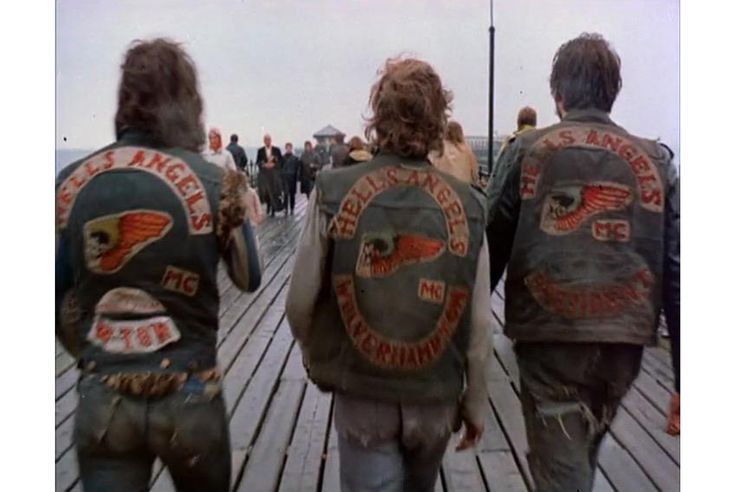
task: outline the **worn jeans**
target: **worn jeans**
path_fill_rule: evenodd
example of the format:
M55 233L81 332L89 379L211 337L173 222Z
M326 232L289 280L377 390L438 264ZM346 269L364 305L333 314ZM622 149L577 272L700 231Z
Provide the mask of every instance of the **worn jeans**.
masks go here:
M148 490L154 460L158 456L168 469L178 492L197 491L227 492L229 488L231 463L228 426L224 402L219 383L204 382L192 376L180 391L158 398L148 398L123 395L108 387L95 376L83 375L78 383L79 403L76 411L74 436L82 484L85 492L135 492Z
M338 433L338 442L340 457L340 479L342 492L433 492L441 462L451 434L457 423L457 404L410 404L388 403L335 394L335 423Z
M643 346L625 344L583 343L516 343L515 348L521 379L521 398L529 447L528 462L538 492L587 492L592 490L600 444L615 416L619 405L639 372L643 351Z

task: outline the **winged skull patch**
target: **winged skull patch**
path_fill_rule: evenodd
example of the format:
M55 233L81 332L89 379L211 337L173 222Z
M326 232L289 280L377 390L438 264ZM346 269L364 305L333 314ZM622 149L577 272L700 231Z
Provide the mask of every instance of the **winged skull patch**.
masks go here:
M413 234L396 234L388 233L370 233L364 235L360 247L360 251L356 267L356 275L366 278L388 277L397 271L400 267L417 263L432 261L439 257L444 251L446 246L444 241Z
M135 210L101 217L88 222L84 225L85 255L87 268L94 273L103 274L111 274L118 271L135 255L145 247L163 237L171 228L173 224L172 217L167 213L150 210Z
M634 196L630 188L620 184L608 182L596 182L578 186L572 186L556 189L549 193L544 202L540 229L551 235L565 235L578 229L589 217L608 211L622 210L630 204Z

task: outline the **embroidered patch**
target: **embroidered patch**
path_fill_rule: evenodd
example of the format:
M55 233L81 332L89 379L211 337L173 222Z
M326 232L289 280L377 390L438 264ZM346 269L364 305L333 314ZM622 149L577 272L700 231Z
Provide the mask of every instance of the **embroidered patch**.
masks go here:
M561 130L554 130L541 137L530 150L521 165L520 194L524 201L535 197L538 183L542 172L543 165L551 153L569 146L603 149L615 153L627 163L637 182L640 205L647 210L655 212L662 212L664 205L664 193L661 179L657 169L648 156L634 141L619 135L607 132L599 128L581 127L568 128Z
M541 229L551 235L563 235L577 230L584 221L592 216L603 212L621 210L630 204L632 199L632 192L628 187L616 183L604 182L597 182L578 186L571 186L558 188L550 192L545 199L541 216Z
M419 284L418 295L420 299L430 302L440 304L444 303L445 287L445 281L435 281L423 278L421 278Z
M166 269L161 282L162 286L166 289L189 296L195 296L198 287L199 275L195 273L169 265Z
M571 286L555 281L542 272L533 272L525 278L525 284L536 301L547 311L567 319L598 318L614 316L636 304L643 304L649 301L654 280L652 273L647 268L643 268L627 280L615 283Z
M172 319L167 316L160 316L139 320L112 320L102 316L96 316L92 327L87 336L89 342L100 347L107 352L123 354L148 353L159 350L165 346L179 340L181 335Z
M144 314L158 314L166 312L164 306L155 298L143 290L133 288L122 287L109 290L98 302L95 308L95 313L99 315Z
M592 234L595 239L601 241L605 241L626 242L630 240L630 225L628 221L624 220L597 220L592 223Z
M388 233L370 233L364 235L360 247L360 251L356 267L356 275L366 278L388 277L403 266L423 262L433 261L445 251L445 245L443 241L412 234L395 234Z
M150 210L133 210L101 217L87 222L84 226L85 256L87 268L94 273L103 274L111 274L118 271L135 255L148 245L162 238L172 228L173 220L169 214L162 212Z
M431 196L443 212L449 237L448 242L448 251L457 256L465 257L469 247L469 227L462 201L455 191L438 173L424 169L411 168L403 166L386 166L364 175L356 181L342 201L338 212L330 222L329 233L337 239L350 239L354 237L360 217L371 201L380 194L397 187L418 187Z
M138 170L147 172L162 180L178 197L187 216L190 233L195 235L212 233L213 229L212 224L212 214L205 190L200 180L185 161L158 151L134 147L120 147L94 156L77 167L59 186L56 199L57 222L60 229L66 227L69 216L79 193L92 179L102 173L123 170Z
M469 294L467 289L454 286L450 287L443 311L438 320L433 331L421 339L413 342L398 341L388 338L371 327L360 312L356 299L353 275L336 275L333 279L339 310L347 333L356 349L373 364L388 369L410 371L425 368L440 358L453 338L468 302Z

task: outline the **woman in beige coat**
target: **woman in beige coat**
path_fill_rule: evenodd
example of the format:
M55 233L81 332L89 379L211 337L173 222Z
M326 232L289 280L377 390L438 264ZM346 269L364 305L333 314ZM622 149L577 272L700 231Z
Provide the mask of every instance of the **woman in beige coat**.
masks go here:
M431 163L437 168L463 181L470 183L479 184L479 168L477 160L471 148L465 141L461 125L455 121L449 121L445 134L443 152L440 156L438 152L430 153L429 158Z

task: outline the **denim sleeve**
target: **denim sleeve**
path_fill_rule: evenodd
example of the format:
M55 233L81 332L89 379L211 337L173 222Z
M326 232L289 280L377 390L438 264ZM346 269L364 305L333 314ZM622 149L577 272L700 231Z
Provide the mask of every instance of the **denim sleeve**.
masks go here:
M517 225L520 208L520 194L519 190L521 151L520 141L516 140L504 150L498 160L489 184L488 195L488 218L486 234L489 247L491 278L491 291L493 291L501 278L509 260Z
M680 389L680 183L677 170L670 160L667 167L667 194L665 202L665 228L663 269L663 302L664 312L671 343L671 351L673 371L675 376L675 388L678 393Z
M231 231L231 240L227 251L225 252L224 259L229 277L239 289L248 292L254 292L260 286L261 280L262 268L258 252L257 240L249 221L246 220L242 226Z

